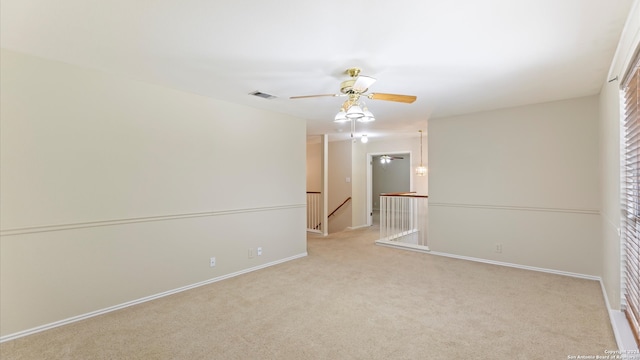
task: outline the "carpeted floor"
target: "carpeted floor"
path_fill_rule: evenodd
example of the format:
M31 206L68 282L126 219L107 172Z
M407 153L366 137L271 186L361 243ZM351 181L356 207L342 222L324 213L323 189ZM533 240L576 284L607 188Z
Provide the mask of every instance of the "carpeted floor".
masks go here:
M599 282L472 262L373 245L378 235L375 227L333 234L326 238L309 236L308 257L296 260L41 333L0 344L0 359L368 359L566 359L570 356L604 355L604 351L617 349Z

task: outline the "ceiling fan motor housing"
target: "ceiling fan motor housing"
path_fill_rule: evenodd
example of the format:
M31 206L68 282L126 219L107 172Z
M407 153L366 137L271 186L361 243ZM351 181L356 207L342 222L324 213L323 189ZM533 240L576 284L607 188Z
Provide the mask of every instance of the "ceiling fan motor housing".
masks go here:
M363 91L357 91L353 89L353 87L357 80L357 78L361 71L361 69L356 67L346 69L346 73L350 76L350 79L341 82L340 89L341 93L345 94L349 94L362 93L369 89L366 89Z
M346 80L341 83L340 88L341 93L348 94L353 93L353 86L356 80L354 79L348 79L350 80Z

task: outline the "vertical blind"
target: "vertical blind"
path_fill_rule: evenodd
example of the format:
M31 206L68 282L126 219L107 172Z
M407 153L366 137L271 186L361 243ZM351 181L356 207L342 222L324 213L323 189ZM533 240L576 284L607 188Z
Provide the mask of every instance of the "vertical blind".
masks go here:
M633 65L623 80L622 87L624 94L623 114L624 134L624 163L622 189L623 230L622 234L624 263L623 281L624 295L624 311L634 333L636 340L640 345L640 103L639 99L640 79L640 56L636 55Z

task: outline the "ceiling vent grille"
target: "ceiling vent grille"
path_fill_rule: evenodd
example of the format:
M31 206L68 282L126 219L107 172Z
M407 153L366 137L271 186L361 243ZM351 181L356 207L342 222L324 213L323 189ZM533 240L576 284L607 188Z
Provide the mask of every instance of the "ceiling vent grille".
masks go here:
M253 91L255 92L248 93L251 95L266 99L272 99L276 98L276 96L258 91Z

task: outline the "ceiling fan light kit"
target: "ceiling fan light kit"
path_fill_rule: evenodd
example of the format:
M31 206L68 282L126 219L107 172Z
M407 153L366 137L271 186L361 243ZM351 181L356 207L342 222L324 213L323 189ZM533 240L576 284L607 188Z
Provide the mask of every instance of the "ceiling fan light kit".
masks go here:
M373 114L365 107L364 110L364 117L358 120L361 122L370 122L375 121L375 118Z
M364 117L365 116L364 112L361 107L357 104L354 104L349 107L346 113L346 117L351 120L358 120Z
M346 112L342 110L336 114L335 119L334 117L334 122L339 122L337 123L350 121L351 120L347 118L346 113Z

